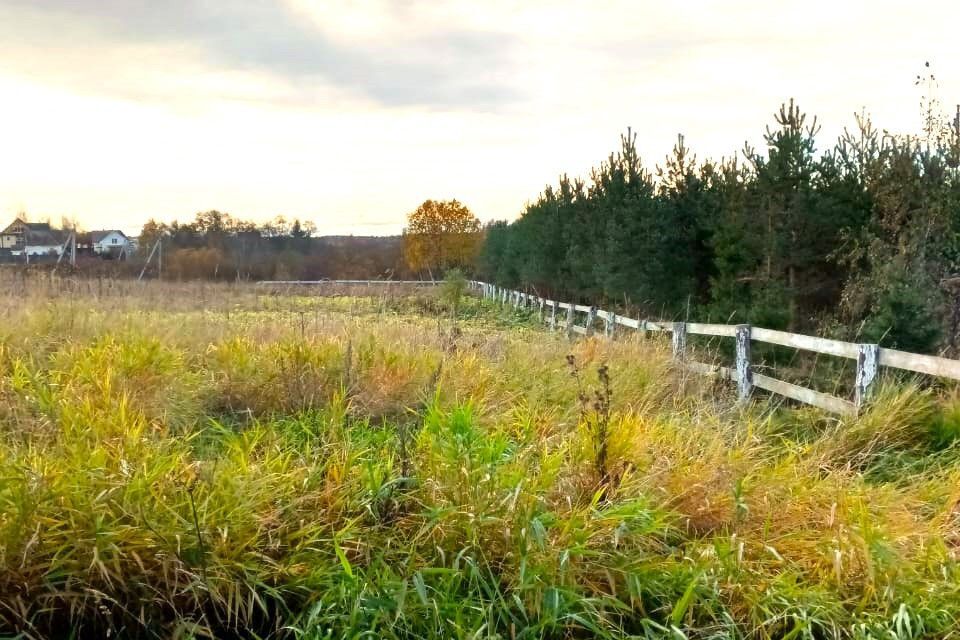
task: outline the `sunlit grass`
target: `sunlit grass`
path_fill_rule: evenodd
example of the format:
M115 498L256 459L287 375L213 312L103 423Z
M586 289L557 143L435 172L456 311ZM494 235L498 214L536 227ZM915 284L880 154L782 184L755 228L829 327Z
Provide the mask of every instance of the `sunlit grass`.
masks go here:
M528 316L470 300L456 329L430 292L392 301L267 296L244 287L163 285L77 299L61 288L34 294L4 316L0 341L0 633L39 638L60 636L384 638L948 638L960 615L956 553L960 540L960 467L955 444L956 401L911 387L885 387L861 419L846 422L810 409L772 409L761 398L749 409L735 406L731 390L676 371L665 343L633 337L572 342L536 329ZM598 475L591 399L604 363L611 377L611 411L605 437L605 480Z

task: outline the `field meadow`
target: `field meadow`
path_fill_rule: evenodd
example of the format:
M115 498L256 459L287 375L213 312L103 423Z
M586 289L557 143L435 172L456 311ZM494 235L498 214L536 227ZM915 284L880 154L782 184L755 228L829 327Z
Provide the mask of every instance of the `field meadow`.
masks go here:
M80 280L6 275L0 323L0 631L3 637L266 638L437 638L906 639L959 637L960 401L952 390L909 382L885 383L866 413L850 421L762 397L738 407L732 386L687 374L671 363L669 342L633 335L572 341L542 329L533 317L474 298L463 299L455 316L438 290L345 291L267 290L250 285Z

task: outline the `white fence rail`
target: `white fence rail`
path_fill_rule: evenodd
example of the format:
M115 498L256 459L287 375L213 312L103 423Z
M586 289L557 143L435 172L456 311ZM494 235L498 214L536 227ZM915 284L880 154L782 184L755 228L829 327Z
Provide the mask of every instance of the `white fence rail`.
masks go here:
M259 281L255 284L262 286L282 286L293 285L297 286L312 285L387 285L385 286L399 285L434 286L442 283L442 281L430 280L334 280L324 279L322 280L287 280L271 281L269 280Z
M597 319L603 320L603 334L613 338L615 325L642 331L659 331L672 333L673 357L688 369L702 374L718 376L737 382L740 401L747 401L755 387L835 413L850 416L856 415L868 399L880 366L952 379L960 381L960 360L904 352L880 347L875 344L861 344L761 328L744 324L736 325L651 321L646 319L625 317L590 306L559 302L477 281L471 281L471 287L485 298L516 307L537 309L540 319L554 329L563 328L568 335L594 335ZM750 360L750 344L755 341L856 360L856 375L853 401L820 392L754 372ZM701 335L734 338L736 342L736 360L733 368L687 360L686 335ZM586 321L582 325L575 322L577 313L586 314Z

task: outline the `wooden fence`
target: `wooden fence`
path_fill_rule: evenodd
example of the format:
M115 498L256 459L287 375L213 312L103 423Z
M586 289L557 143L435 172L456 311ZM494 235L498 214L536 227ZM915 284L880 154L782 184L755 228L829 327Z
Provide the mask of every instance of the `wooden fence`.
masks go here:
M554 330L561 327L569 334L591 335L595 333L598 319L603 321L603 335L612 338L617 325L640 331L671 332L673 357L691 371L713 375L736 382L740 401L747 401L755 387L838 414L854 417L868 399L880 367L885 367L952 379L960 381L960 360L911 353L880 347L875 344L859 344L755 327L745 324L732 325L683 322L662 322L622 316L590 306L555 301L479 281L471 281L470 286L485 298L520 308L535 308L541 320ZM750 348L752 341L771 344L856 360L856 372L853 401L817 391L755 372L751 367ZM735 339L736 355L732 368L689 360L686 345L688 335L716 336ZM577 324L577 314L585 315L585 324Z
M283 280L271 281L269 280L259 281L255 284L262 286L281 286L294 285L298 286L315 285L383 285L387 286L400 285L427 286L434 286L442 283L442 281L432 280L338 280L325 279L321 280Z

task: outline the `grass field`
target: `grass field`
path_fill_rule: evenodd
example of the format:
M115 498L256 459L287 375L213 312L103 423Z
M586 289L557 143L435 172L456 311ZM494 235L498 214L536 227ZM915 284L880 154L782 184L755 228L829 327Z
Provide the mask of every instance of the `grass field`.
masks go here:
M456 327L433 291L321 298L303 294L262 295L252 286L8 280L9 304L0 313L0 635L28 637L499 638L847 638L887 640L960 637L960 584L956 554L960 539L960 403L948 392L887 385L864 416L846 423L814 410L778 408L760 399L748 409L734 406L732 389L675 371L665 342L638 339L569 341L536 328L531 320L476 300L465 301Z

